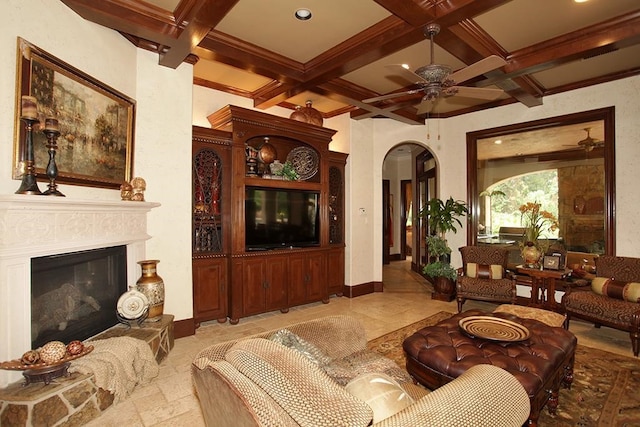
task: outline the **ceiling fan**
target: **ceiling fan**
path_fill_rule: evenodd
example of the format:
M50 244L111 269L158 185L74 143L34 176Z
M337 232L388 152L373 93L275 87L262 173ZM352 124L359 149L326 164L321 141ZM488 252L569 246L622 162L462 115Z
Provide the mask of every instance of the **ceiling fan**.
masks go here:
M577 145L585 150L585 151L590 152L595 148L604 147L604 141L600 141L593 138L590 135L591 128L585 128L583 129L587 134L586 138L578 142Z
M505 92L500 89L458 86L459 83L506 65L506 61L498 56L492 55L453 73L451 67L434 63L434 36L441 32L438 24L433 23L426 26L424 32L430 39L430 52L431 60L429 65L422 66L413 72L407 69L404 65L396 64L386 66L405 79L419 86L421 88L366 99L362 102L370 103L424 92L423 97L418 108L418 115L430 111L433 105L441 96L446 97L457 95L467 97L491 100L496 99Z

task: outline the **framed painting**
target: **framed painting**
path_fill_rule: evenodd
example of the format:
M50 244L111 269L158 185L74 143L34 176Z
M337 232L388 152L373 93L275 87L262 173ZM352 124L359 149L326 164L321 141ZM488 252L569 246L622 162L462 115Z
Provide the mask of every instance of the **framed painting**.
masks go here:
M22 38L18 38L17 60L16 109L13 179L20 179L24 170L25 148L25 127L20 118L21 97L25 95L35 97L40 126L36 125L33 134L35 169L38 180L48 181L45 171L49 160L46 138L42 131L45 119L51 117L58 119L60 135L57 141L56 163L58 168L58 183L118 189L123 182L129 182L132 178L134 138L135 100L121 93L35 46Z

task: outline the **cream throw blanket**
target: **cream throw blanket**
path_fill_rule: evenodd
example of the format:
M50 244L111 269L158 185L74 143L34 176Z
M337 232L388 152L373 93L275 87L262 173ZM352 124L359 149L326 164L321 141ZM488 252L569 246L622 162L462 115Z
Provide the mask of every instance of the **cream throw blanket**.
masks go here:
M114 394L114 404L126 398L136 386L146 384L158 375L159 367L149 346L145 341L129 337L114 337L110 338L86 342L86 345L94 345L94 350L86 356L73 360L69 368L69 372L77 372L85 374L94 374L97 386Z

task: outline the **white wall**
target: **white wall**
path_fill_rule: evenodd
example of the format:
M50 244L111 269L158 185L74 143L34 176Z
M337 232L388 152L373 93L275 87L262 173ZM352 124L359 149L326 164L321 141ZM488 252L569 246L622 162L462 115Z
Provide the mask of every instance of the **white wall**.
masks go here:
M352 192L353 203L362 198L372 198L376 200L381 192L381 182L375 175L374 171L379 170L385 154L393 146L402 142L415 141L431 149L438 163L438 190L441 197L452 196L457 199L467 200L466 189L466 133L479 130L611 106L616 106L615 128L616 137L616 255L640 257L640 220L636 212L640 206L640 194L637 190L637 169L640 157L640 75L608 83L547 97L542 106L531 108L516 104L441 120L439 141L432 131L430 140L426 139L426 126L408 126L389 119L375 119L372 125L374 158L369 170L353 171L354 175L371 183L368 192ZM381 269L376 265L382 246L382 236L378 233L367 244L372 247L373 279L381 276ZM466 244L466 228L448 236L451 247L455 248ZM381 211L373 208L374 224L381 221ZM461 265L459 254L455 250L452 257L453 264ZM351 267L363 272L367 269L359 263ZM366 141L352 141L353 147ZM352 152L351 156L356 157L360 153ZM347 263L357 261L351 258Z
M163 204L151 212L149 219L149 229L152 236L147 245L147 257L161 260L157 271L165 279L166 291L165 312L173 314L179 319L192 318L191 288L190 199L186 188L190 188L190 176L192 81L191 65L183 64L176 71L157 65L158 56L137 49L118 33L86 21L65 6L62 2L50 0L3 0L4 23L0 28L0 58L3 68L0 78L0 194L13 194L21 183L11 179L15 109L16 37L20 36L49 53L132 98L137 100L137 120L135 133L134 176L142 176L147 182L146 200ZM78 186L60 185L59 189L70 199L120 200L120 191ZM47 188L40 182L40 189Z

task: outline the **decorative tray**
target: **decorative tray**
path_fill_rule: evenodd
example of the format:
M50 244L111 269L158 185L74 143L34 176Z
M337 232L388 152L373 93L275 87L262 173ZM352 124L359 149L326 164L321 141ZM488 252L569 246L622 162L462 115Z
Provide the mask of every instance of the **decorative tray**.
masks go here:
M287 161L291 163L298 174L300 180L306 180L314 176L318 172L319 160L316 151L311 148L305 147L296 147L291 150L287 157Z
M530 337L530 332L525 326L505 319L489 316L470 316L459 320L459 326L464 332L473 338L480 338L497 341L510 342L516 342L525 340Z
M55 367L88 354L95 348L91 345L86 345L81 353L72 356L68 355L59 360L54 363L48 364L42 362L28 365L23 363L21 360L15 360L0 362L0 369L9 370L36 370Z

